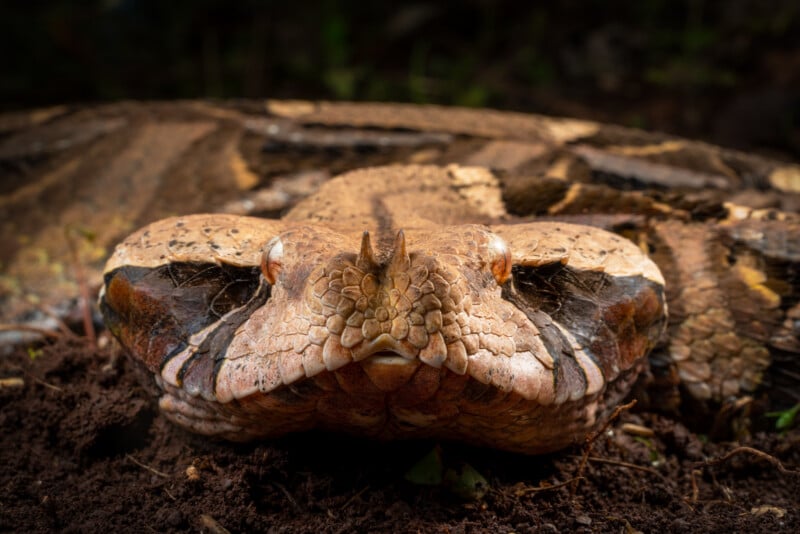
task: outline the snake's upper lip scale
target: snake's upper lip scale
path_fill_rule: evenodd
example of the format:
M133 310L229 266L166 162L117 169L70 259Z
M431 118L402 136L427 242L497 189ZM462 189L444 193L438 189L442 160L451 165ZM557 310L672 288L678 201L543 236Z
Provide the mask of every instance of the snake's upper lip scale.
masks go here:
M419 349L407 342L400 342L388 334L382 334L372 340L365 340L356 348L352 349L352 353L353 361L361 361L378 353L391 353L408 360L416 360L419 354Z

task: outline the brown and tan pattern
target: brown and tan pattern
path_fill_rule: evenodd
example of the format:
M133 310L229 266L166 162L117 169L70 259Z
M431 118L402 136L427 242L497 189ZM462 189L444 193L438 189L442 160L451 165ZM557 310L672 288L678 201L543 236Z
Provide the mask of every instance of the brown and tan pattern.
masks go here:
M159 405L171 419L198 432L241 440L318 427L348 431L380 438L436 436L532 453L556 449L578 441L613 409L641 369L647 352L659 338L666 318L662 276L654 264L629 240L595 228L564 223L456 224L468 220L490 222L502 217L500 198L491 199L491 175L479 167L396 166L358 170L330 181L279 221L216 215L185 216L157 222L132 235L118 247L106 266L106 288L100 300L106 321L125 347L153 371L165 393Z
M145 360L152 369L168 354L177 375L159 378L170 395L163 408L182 418L225 368L215 360L187 359L179 366L183 343L193 342L211 355L233 349L227 341L251 316L275 303L277 287L261 282L261 253L275 236L289 231L294 238L280 240L284 255L305 254L318 269L334 261L331 255L296 249L305 230L357 258L367 229L376 262L358 276L392 281L398 273L385 270L398 255L397 231L403 228L407 253L428 254L458 233L443 233L443 225L473 224L506 242L513 259L511 278L499 287L499 300L517 309L542 308L552 317L565 307L550 295L592 291L621 282L628 267L611 245L592 248L584 238L553 232L533 219L548 219L562 231L566 223L588 224L621 234L651 255L665 276L670 324L649 358L654 374L710 407L763 389L796 399L800 329L799 252L800 167L704 144L603 124L514 113L407 105L288 102L189 103L123 103L93 108L58 108L0 117L0 243L0 295L4 319L35 320L44 312L68 313L77 291L69 249L75 248L92 285L100 286L102 263L115 243L134 228L164 217L228 209L282 220L213 218L215 239L189 235L205 228L151 227L168 235L143 239L115 266L129 270L106 290L130 297L129 322L116 323L116 332L140 347L149 338ZM322 347L335 335L345 352L328 348L329 361L362 358L344 344L373 342L385 329L421 352L421 329L439 349L439 311L444 349L428 359L458 378L460 348L445 331L444 316L455 309L425 306L404 316L392 307L392 289L380 284L365 300L391 304L353 312L324 337L318 329L308 347ZM580 353L587 345L574 334L608 339L562 317L545 326L540 315L525 318L539 330L549 355L558 341L578 367L560 369L590 399L592 368ZM410 367L394 376L365 359L356 362L364 374L352 377L351 391L396 387L399 381L422 397L435 383L460 386ZM278 357L277 374L264 373L261 386L314 369L314 348L304 362ZM594 360L611 401L623 394L629 381L627 373ZM253 406L237 398L211 420L243 419L241 426L252 429ZM490 329L462 342L469 359L502 336ZM435 257L424 268L445 280L453 266ZM324 184L310 199L287 211L328 177L351 170L370 168ZM623 339L631 312L621 311L609 319ZM523 431L511 426L506 432L521 435L514 449L537 450ZM292 351L303 349L298 327L284 332ZM190 426L218 408L215 400L184 422ZM496 382L513 393L502 398L512 404L521 391L498 375ZM306 416L307 405L299 401L296 416L287 416L286 426ZM640 280L658 278L647 268L630 274ZM648 309L647 290L634 309ZM351 288L334 276L325 283ZM308 399L307 391L295 391L293 399ZM453 405L434 394L429 402ZM463 429L440 435L465 437ZM158 336L138 325L153 325ZM319 372L306 382L324 380Z

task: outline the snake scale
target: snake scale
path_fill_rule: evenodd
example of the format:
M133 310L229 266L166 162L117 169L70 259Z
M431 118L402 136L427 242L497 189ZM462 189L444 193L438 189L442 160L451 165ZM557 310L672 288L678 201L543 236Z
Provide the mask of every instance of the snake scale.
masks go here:
M213 104L193 102L177 104L120 104L91 109L49 109L39 115L4 117L0 158L8 162L33 161L38 180L19 182L1 199L7 212L29 208L55 189L77 183L76 204L56 214L28 211L38 228L84 220L94 228L89 274L99 279L104 250L135 227L145 225L120 243L106 264L100 306L110 329L132 356L155 376L166 416L193 431L239 441L314 428L349 432L376 438L436 437L528 453L547 452L579 441L600 424L642 376L650 377L650 394L665 406L688 401L709 410L764 391L795 399L800 332L800 232L797 216L799 167L700 143L590 122L511 113L417 106L288 102ZM35 235L6 223L4 230L29 236L4 257L4 299L8 313L27 314L22 298L36 285L42 293L55 277L16 267L37 246L58 259L60 245L44 230Z

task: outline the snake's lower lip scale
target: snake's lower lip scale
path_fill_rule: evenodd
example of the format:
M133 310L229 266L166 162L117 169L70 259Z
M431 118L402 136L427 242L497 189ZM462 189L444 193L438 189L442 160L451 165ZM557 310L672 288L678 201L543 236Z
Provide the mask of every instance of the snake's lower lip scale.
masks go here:
M368 377L372 384L385 394L396 392L408 384L417 371L424 363L416 357L409 359L392 351L380 351L359 362L362 370Z

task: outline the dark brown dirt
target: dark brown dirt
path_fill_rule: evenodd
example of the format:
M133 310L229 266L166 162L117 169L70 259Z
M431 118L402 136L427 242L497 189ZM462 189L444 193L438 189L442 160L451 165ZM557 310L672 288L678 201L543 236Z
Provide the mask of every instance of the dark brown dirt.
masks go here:
M580 469L582 450L569 450L547 456L529 457L442 443L446 466L471 465L489 481L489 490L481 500L465 502L445 487L415 485L403 479L406 471L435 446L431 442L382 443L331 435L305 434L270 442L241 445L216 442L181 431L159 416L154 403L126 358L114 358L111 350L92 350L84 340L65 338L39 349L22 348L0 361L0 378L21 377L25 385L0 388L0 485L0 531L31 532L185 531L234 532L328 532L361 531L402 532L755 532L800 532L800 432L755 435L739 443L707 443L675 421L650 413L625 413L595 442L585 469ZM645 425L656 433L651 439L635 438L621 430L624 422Z

